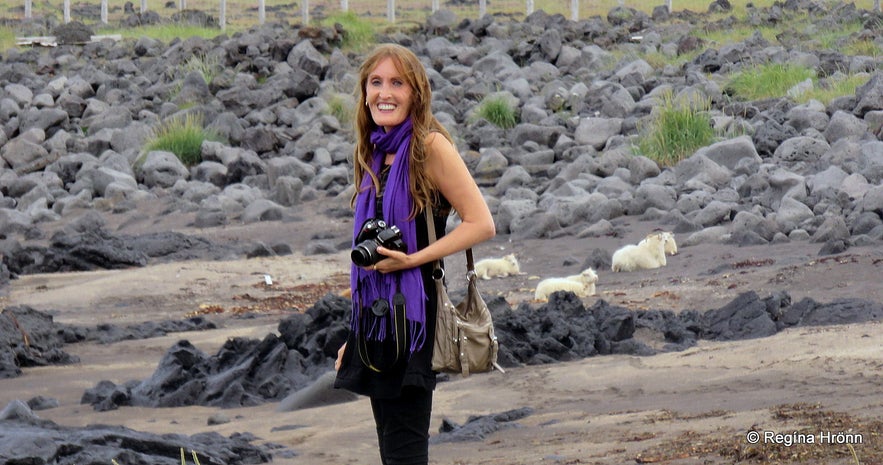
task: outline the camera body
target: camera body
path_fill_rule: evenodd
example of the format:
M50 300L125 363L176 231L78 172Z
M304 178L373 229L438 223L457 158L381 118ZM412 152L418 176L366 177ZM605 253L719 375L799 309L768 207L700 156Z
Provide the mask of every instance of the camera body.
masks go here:
M351 253L351 259L354 264L363 267L371 266L384 258L384 256L377 253L377 248L381 246L391 250L406 251L406 246L402 239L402 234L398 227L394 225L388 225L384 220L372 218L365 221L356 237L356 244Z

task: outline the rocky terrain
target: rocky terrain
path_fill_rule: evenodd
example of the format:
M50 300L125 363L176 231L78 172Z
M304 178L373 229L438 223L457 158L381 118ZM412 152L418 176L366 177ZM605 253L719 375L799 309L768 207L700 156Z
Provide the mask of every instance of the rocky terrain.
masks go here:
M379 37L407 45L426 61L434 88L434 110L454 135L493 212L499 236L479 250L483 256L515 251L527 275L484 283L503 345L501 360L506 367L536 366L611 354L646 355L683 351L700 343L770 337L790 328L879 321L883 316L874 272L880 267L883 235L883 75L879 58L805 46L813 31L844 23L862 23L858 37L879 37L883 17L845 3L822 7L797 0L749 12L750 24L782 24L801 14L811 18L810 31L783 29L775 44L758 35L734 44L703 44L688 33L694 27L727 28L736 20L731 17L708 24L706 15L655 10L652 16L621 7L604 17L575 22L537 12L521 22L457 19L441 11L414 30ZM166 44L150 39L5 51L0 68L0 194L0 248L5 288L28 276L97 270L130 270L168 263L287 257L335 261L350 248L350 130L337 109L350 107L360 55L339 49L344 32L275 24L211 40L190 38ZM129 407L207 406L232 409L280 401L322 379L345 332L346 300L339 281L317 291L296 290L302 300L275 305L295 312L279 317L276 332L261 338L231 338L211 356L184 340L170 346L151 376L118 382L93 379L80 401L100 412ZM8 302L0 318L0 375L14 379L33 366L78 363L68 350L70 344L115 342L244 324L244 318L212 317L208 311L185 319L184 300L148 303L162 320L86 325L58 321L23 299ZM41 399L19 399L4 410L4 459L67 463L126 459L126 446L98 450L85 446L99 434L127 444L164 444L152 463L178 461L178 449L220 451L201 463L255 463L296 455L287 448L251 445L252 437L144 438L137 432L67 430L33 415ZM669 168L632 153L632 147L665 91L688 100L708 99L719 140ZM868 83L833 102L796 104L788 97L757 102L737 101L725 87L730 74L759 62L797 63L816 69L823 84L843 73L867 73ZM611 251L657 228L675 232L681 251L666 268L647 273L609 273ZM188 167L170 152L142 150L157 124L197 114L224 142L204 142L200 162ZM561 293L544 305L529 300L533 277L571 273L590 266L600 271L599 298L583 301ZM508 99L518 107L519 124L507 131L474 116L478 103L492 94ZM681 66L651 67L640 55L653 52L673 58L696 51L695 57ZM23 450L14 439L46 430L52 439ZM505 423L532 413L518 406L496 420ZM448 423L438 439L471 437ZM60 321L76 312L53 307ZM194 62L213 68L209 80ZM150 456L143 445L130 453Z

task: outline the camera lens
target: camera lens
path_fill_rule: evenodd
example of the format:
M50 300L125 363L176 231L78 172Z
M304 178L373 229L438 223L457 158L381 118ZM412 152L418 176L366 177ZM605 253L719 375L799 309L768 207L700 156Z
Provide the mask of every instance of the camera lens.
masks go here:
M370 266L378 261L378 256L376 252L377 246L376 241L368 240L357 245L351 252L351 259L353 263L359 266L364 267Z

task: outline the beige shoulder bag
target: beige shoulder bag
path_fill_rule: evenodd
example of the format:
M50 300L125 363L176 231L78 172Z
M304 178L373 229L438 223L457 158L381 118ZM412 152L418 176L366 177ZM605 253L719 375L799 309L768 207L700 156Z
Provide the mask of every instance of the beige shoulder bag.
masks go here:
M434 262L433 278L435 282L437 299L437 318L432 366L433 371L445 373L461 373L464 377L472 373L488 372L494 369L505 372L497 363L498 343L494 330L491 314L484 300L477 289L472 249L465 250L467 261L467 296L463 302L454 305L448 296L444 280L444 270L439 264L438 260ZM427 208L425 212L430 244L436 241L436 233L431 210Z

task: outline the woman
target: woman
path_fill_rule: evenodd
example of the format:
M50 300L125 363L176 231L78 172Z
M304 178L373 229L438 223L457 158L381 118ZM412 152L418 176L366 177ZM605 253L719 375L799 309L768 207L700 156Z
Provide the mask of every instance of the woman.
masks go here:
M400 230L403 247L376 247L376 263L361 260L351 268L351 286L353 302L352 326L347 342L340 348L335 366L338 371L335 386L370 397L377 430L381 460L384 465L427 464L430 416L435 375L431 368L436 312L436 298L431 273L435 261L495 236L493 219L479 189L454 145L451 136L431 112L431 91L427 74L419 59L409 50L399 45L385 44L377 47L360 66L358 94L360 103L356 113L356 145L354 157L354 178L356 189L352 202L355 210L354 247L367 221L381 219ZM389 351L367 351L368 346L395 346L398 341L406 342L400 363ZM401 339L392 327L403 300L407 339ZM449 233L445 234L446 217L451 208L455 209L462 221ZM431 209L438 240L429 245L426 209Z

